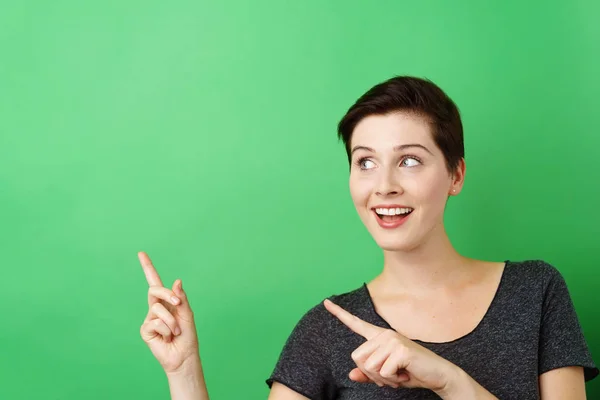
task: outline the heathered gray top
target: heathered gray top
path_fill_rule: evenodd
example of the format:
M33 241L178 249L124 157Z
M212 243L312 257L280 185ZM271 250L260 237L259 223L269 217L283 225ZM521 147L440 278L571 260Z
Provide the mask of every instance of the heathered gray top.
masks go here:
M457 365L499 399L539 399L538 376L546 371L565 366L583 366L586 381L595 378L599 373L589 351L564 278L556 268L541 260L507 261L495 296L483 319L471 333L450 342L434 343L414 340L418 343ZM300 320L287 340L272 374L266 381L270 388L276 380L312 400L331 399L357 400L396 399L440 399L435 393L427 389L380 387L373 383L366 384L353 382L347 376L355 366L350 354L366 340L348 328L327 311L321 302L308 311ZM376 312L366 284L352 291L328 297L334 302L358 317L377 326L392 329L388 323Z

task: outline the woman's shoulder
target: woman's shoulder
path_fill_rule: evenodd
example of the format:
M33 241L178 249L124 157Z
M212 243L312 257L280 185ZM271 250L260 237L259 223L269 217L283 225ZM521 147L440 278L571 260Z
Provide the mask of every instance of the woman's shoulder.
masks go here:
M508 266L524 269L532 269L545 272L550 272L553 270L557 270L555 266L549 262L543 259L534 259L512 260L505 260Z
M562 275L559 269L554 265L542 259L526 259L524 260L506 260L506 269L505 274L511 277L515 281L525 284L527 283L547 285L555 279L562 279Z
M532 294L537 292L543 296L547 293L558 288L566 287L566 282L559 268L553 264L541 259L528 259L524 260L514 261L507 260L503 278L501 285L510 286L515 291L528 291Z

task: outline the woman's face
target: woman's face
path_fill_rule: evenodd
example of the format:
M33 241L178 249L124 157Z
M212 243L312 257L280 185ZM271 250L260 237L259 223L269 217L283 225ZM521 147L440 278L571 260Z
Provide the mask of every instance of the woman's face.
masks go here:
M360 217L375 240L382 249L392 251L410 251L428 239L433 231L443 226L443 215L448 195L459 193L464 175L464 163L458 172L458 178L449 174L444 156L433 140L429 125L424 118L406 113L391 113L393 114L368 116L359 122L353 131L350 148L352 152L349 184L352 199Z

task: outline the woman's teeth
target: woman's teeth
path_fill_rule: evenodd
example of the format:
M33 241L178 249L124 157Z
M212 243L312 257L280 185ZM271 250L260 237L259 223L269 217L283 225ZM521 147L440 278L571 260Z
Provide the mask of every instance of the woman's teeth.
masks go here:
M414 210L411 208L376 208L375 211L380 219L387 222L393 222L406 217Z
M376 211L376 213L381 216L386 215L392 216L402 214L407 214L409 213L414 209L410 208L378 208L374 210Z

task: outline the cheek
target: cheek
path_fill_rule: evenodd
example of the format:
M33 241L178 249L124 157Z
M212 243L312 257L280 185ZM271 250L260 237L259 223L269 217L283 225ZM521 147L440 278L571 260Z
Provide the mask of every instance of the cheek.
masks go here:
M424 179L413 182L414 183L412 192L415 196L415 197L421 205L426 205L430 208L435 208L444 207L447 198L448 182L445 180L437 176L431 176Z
M369 182L366 180L361 180L355 177L351 176L349 180L349 185L350 193L353 203L357 206L365 206L368 200L371 189Z

